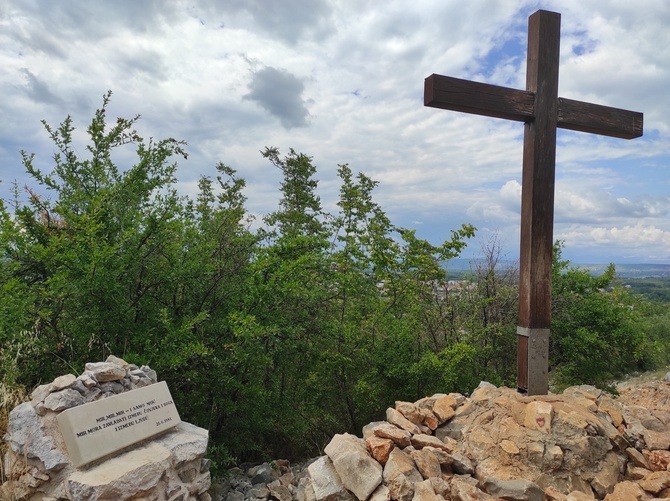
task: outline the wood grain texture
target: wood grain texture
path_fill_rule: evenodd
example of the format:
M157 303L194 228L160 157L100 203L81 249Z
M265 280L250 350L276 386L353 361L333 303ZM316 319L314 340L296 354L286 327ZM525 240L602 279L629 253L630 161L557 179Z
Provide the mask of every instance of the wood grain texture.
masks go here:
M558 127L566 129L625 139L632 139L643 136L643 113L631 111L568 99L559 98L558 115Z
M551 273L553 241L553 218L556 136L558 109L558 71L560 36L560 14L544 11L538 11L529 17L527 68L527 90L535 94L535 120L526 124L524 132L524 143L521 214L519 326L530 328L549 328L551 319Z
M424 100L425 106L486 116L524 122L534 118L534 94L525 91L433 74L425 79Z

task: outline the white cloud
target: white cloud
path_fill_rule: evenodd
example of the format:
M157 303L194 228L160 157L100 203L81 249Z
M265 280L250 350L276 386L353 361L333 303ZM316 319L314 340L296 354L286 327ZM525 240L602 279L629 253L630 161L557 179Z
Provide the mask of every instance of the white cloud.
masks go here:
M641 223L631 225L602 227L587 225L573 225L556 232L556 238L565 241L565 246L580 249L589 249L597 256L599 248L606 258L602 262L611 261L613 256L617 255L628 260L636 258L641 262L659 262L670 260L670 231L655 226ZM611 251L616 247L616 255Z
M524 88L527 17L538 2L522 0L509 2L433 0L374 2L290 0L286 2L233 1L75 3L7 1L0 12L0 90L5 98L0 103L0 193L7 193L10 180L23 176L17 153L20 148L37 152L37 164L48 167L53 150L38 120L57 124L69 114L83 131L106 89L115 91L109 114L127 116L144 115L138 127L144 136L181 138L189 142L190 160L181 162L178 173L183 191L190 194L200 174L212 174L218 160L238 169L247 182L250 209L258 215L275 209L280 175L257 153L266 146L290 147L315 157L324 207L333 207L337 196L336 165L343 162L381 182L376 192L383 208L407 227L420 220L422 236L438 241L464 221L480 226L483 236L499 230L503 240L515 247L518 237L523 125L423 107L423 78L435 73ZM666 98L670 67L670 2L649 0L644 5L614 0L550 0L542 7L562 13L560 96L645 112L645 138L626 141L570 132L560 133L557 147L556 234L575 227L584 235L607 228L623 231L607 233L613 254L629 245L624 229L670 231L667 169L670 157L670 101ZM658 238L645 247L650 256L663 241ZM575 242L590 242L601 252L599 240L575 238Z

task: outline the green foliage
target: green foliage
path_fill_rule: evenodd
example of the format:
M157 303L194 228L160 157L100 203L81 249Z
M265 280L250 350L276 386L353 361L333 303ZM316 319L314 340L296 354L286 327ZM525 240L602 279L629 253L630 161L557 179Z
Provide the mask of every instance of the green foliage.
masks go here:
M645 338L639 327L638 301L624 288L616 284L615 266L611 264L603 275L594 278L588 271L569 267L569 262L561 260L562 243L558 242L554 247L552 331L550 341L550 360L556 371L556 382L560 385L583 384L606 385L611 379L636 369L643 360Z
M645 341L642 347L641 360L638 366L639 370L657 370L659 367L664 369L670 366L670 314L668 311L667 304L654 302L643 301L639 301L638 304L639 321L638 328L645 336Z
M88 127L89 143L84 150L73 145L74 129L70 116L57 129L44 125L58 150L51 173L44 173L33 166L33 156L23 153L24 165L35 185L27 189L28 201L20 204L17 190L13 215L2 206L2 282L0 302L7 311L0 322L0 343L13 353L19 382L31 387L65 372L78 372L86 361L105 359L110 353L153 366L171 385L185 417L210 428L216 438L218 422L209 423L213 407L227 407L230 390L224 382L237 381L227 368L238 363L224 353L226 342L234 339L228 316L240 303L256 238L245 229L244 184L230 168L220 164L217 188L212 179L202 178L196 204L176 194L173 156L184 155L184 143L173 139L144 141L133 128L138 117L106 122L110 93ZM112 159L115 150L135 149L137 162L121 172ZM251 368L237 364L243 374ZM82 158L77 151L87 151Z
M87 361L103 360L111 353L136 363L151 365L169 384L183 418L210 431L210 456L219 470L236 461L309 456L319 451L335 432L359 433L363 424L380 419L395 400L414 400L438 392L470 392L481 380L513 385L516 365L517 268L500 266L500 243L492 241L465 281L450 285L443 262L460 254L476 229L465 224L437 246L417 236L414 230L395 226L373 195L378 182L343 165L338 166L340 189L336 212L328 214L321 205L313 158L291 150L283 157L275 147L260 153L282 173L278 209L264 218L262 227L251 232L244 193L245 183L232 168L219 163L216 178L202 177L194 199L177 194L174 157L185 156L185 143L173 139L145 141L134 129L139 118L108 120L109 92L89 125L87 146L75 145L73 120L69 117L57 128L44 124L58 151L48 174L36 169L33 156L22 152L24 167L33 180L24 192L15 186L12 200L0 202L0 357L4 385L32 387L67 372L77 373ZM615 282L614 267L599 279L569 267L556 248L554 282L554 320L550 358L561 382L600 382L623 371L667 362L669 321L664 310L652 310ZM135 163L121 170L114 158L135 152Z
M460 319L459 324L466 335L459 336L477 347L475 359L480 371L481 378L498 385L505 384L514 385L516 376L516 346L517 342L516 327L518 323L518 268L511 264L502 265L501 258L502 246L495 236L488 244L482 246L482 252L479 259L475 260L468 287L461 289L459 312Z
M633 293L642 295L643 297L651 302L658 303L670 303L670 277L663 277L635 278L627 278L625 281L625 286L630 288Z

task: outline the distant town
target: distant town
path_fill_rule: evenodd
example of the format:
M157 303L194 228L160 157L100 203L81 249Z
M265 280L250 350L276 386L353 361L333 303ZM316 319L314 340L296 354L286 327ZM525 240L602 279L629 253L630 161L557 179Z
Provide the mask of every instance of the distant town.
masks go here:
M620 278L670 278L670 264L615 264L617 276ZM459 278L471 271L474 267L473 264L477 259L457 258L444 263L450 278ZM601 275L606 269L609 263L599 264L580 264L572 263L572 266L582 269L586 269L596 276ZM518 263L514 261L500 261L499 263L502 267L509 266L518 267Z

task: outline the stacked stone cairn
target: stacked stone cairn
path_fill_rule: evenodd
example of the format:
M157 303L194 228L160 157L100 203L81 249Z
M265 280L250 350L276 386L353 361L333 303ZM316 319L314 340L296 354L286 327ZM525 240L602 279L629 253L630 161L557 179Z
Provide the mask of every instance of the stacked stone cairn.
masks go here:
M215 500L238 501L263 501L270 498L282 501L388 501L473 501L490 500L577 501L599 499L610 501L633 501L670 499L670 382L658 381L650 388L635 391L648 393L650 405L625 404L592 386L571 387L560 394L530 397L482 382L469 398L459 394L439 394L413 402L398 402L386 412L386 421L371 423L363 428L363 439L349 434L336 435L325 448L325 455L299 467L288 468L286 461L257 466L248 470L235 468L213 494Z
M111 355L105 362L87 363L84 372L78 377L71 374L59 377L50 383L38 387L31 393L31 400L14 408L10 414L7 434L3 438L10 446L3 460L3 469L9 479L0 486L0 500L21 499L47 501L76 500L121 500L210 501L208 490L211 483L209 471L210 460L204 458L208 440L208 431L185 422L162 434L131 446L115 454L76 469L69 460L66 448L55 417L62 411L90 402L156 383L157 373L147 366L138 367Z

